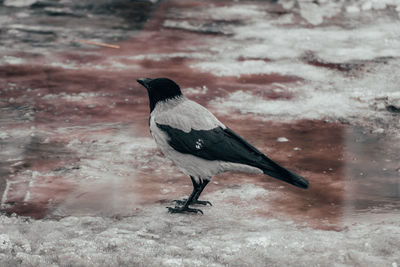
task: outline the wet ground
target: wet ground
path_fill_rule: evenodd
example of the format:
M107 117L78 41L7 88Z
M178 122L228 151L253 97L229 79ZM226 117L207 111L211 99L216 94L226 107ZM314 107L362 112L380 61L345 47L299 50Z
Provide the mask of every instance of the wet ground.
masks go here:
M164 158L152 140L148 130L149 107L146 93L135 80L140 77L168 77L178 81L185 95L210 109L223 122L279 163L307 178L310 182L309 190L302 190L265 176L234 173L226 173L215 177L202 196L215 204L202 210L207 214L227 216L230 212L247 220L279 220L296 223L295 229L310 227L311 235L319 233L313 231L346 231L350 225L382 221L379 227L398 227L400 204L400 157L398 76L392 71L400 65L398 46L400 33L398 13L395 6L355 13L345 7L318 5L317 15L311 16L304 4L289 6L273 2L191 1L131 2L121 1L77 4L72 1L38 2L26 7L1 6L0 19L5 22L1 32L0 67L0 174L1 210L5 213L41 219L58 219L73 216L92 216L105 219L138 218L140 222L157 214L164 224L170 219L163 207L171 205L171 200L188 195L191 190L190 180ZM389 264L399 254L386 251ZM88 40L113 45L108 47L89 44ZM356 256L354 260L342 260L343 264L361 263ZM230 264L226 261L208 260L202 263ZM237 224L256 227L240 219ZM382 253L372 263L381 263ZM400 239L392 241L394 247Z

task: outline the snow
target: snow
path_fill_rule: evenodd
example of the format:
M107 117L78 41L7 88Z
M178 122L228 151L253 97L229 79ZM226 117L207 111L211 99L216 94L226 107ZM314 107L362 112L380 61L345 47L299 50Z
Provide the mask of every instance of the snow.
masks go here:
M281 119L285 120L308 119L331 119L336 120L346 117L355 117L351 123L366 125L370 123L370 117L387 119L388 113L380 108L380 112L376 112L376 105L386 106L391 103L400 103L398 91L399 77L392 70L400 68L399 51L400 21L383 16L372 22L349 28L334 25L314 28L297 26L295 27L281 26L282 21L269 18L261 14L241 25L234 27L228 43L225 37L210 39L210 56L201 61L192 64L191 67L202 72L212 72L215 76L270 75L279 75L297 77L303 80L293 84L282 85L294 96L292 99L272 100L261 98L250 91L238 90L225 97L212 100L209 105L222 114L228 114L232 109L244 114L256 114L267 120ZM337 68L343 68L347 65L348 71L340 71L334 68L322 68L309 63L309 59L328 64L343 64ZM270 90L272 86L266 85L264 90ZM379 63L386 58L389 60L384 64ZM388 99L384 104L381 99Z
M262 16L266 14L264 10L258 6L247 5L243 4L238 4L231 6L217 7L213 8L213 12L210 14L210 18L217 20L223 20L221 19L230 20L235 20L252 19L256 17Z
M358 124L365 125L369 123L371 118L381 118L385 120L391 120L392 115L387 112L386 107L390 104L397 106L400 104L400 95L398 91L399 76L390 70L397 69L400 65L400 61L394 61L382 66L373 66L368 73L356 79L352 77L338 77L328 83L324 82L315 82L291 85L286 85L287 91L293 93L293 98L289 99L265 99L249 91L238 90L225 97L213 99L209 104L222 114L225 114L231 110L238 111L243 114L253 114L258 115L266 120L272 120L278 118L281 120L295 120L300 118L317 119L328 119L337 120L343 118L348 118L352 122ZM386 127L381 125L375 125L379 128Z
M310 23L314 25L318 25L324 22L325 19L328 19L340 13L343 9L349 13L359 13L360 11L364 12L372 10L383 10L388 8L392 8L399 12L400 17L400 0L373 0L333 1L321 0L317 1L297 0L279 0L278 3L280 3L285 9L299 12L302 17Z
M218 26L199 23L191 23L187 21L167 20L163 21L163 26L167 28L186 30L197 32L214 33L219 33L230 34L230 32L231 28L223 25Z
M302 78L319 81L322 81L331 75L332 71L326 70L296 62L285 61L278 63L270 63L263 60L247 60L239 62L232 60L226 60L222 59L221 61L205 62L195 64L192 66L203 71L211 72L218 76L235 76L240 77L240 75L249 74L281 74L289 76L299 76Z
M287 142L290 140L285 137L279 137L278 139L277 137L277 142Z
M341 266L367 265L372 266L386 266L399 263L400 229L398 215L385 221L375 222L361 221L356 224L352 223L340 230L320 230L288 220L261 217L247 212L248 209L254 210L259 208L268 209L267 203L270 193L264 189L253 185L244 185L230 189L220 190L205 196L214 204L213 208L208 207L205 215L172 215L165 212L165 206L158 204L149 206L128 217L112 218L93 216L71 216L56 220L47 219L37 220L15 216L0 216L0 232L5 233L0 235L0 264L5 265L21 264L25 266L37 265L44 266L87 266L91 265L102 266L124 266L129 265L152 266L223 266L235 264L239 266L282 265L313 266L324 265L328 262Z
M335 26L329 26L321 28L294 27L290 28L283 26L275 25L274 21L268 21L260 20L241 26L235 27L232 42L226 43L215 40L212 44L212 51L218 53L214 62L219 62L219 59L233 59L241 57L246 58L262 58L280 60L295 59L301 57L306 51L312 51L322 59L331 62L340 62L338 63L350 62L354 60L370 60L381 57L397 57L399 52L397 48L400 45L398 37L400 33L399 25L400 21L387 21L383 18L376 24L369 24L358 27L356 32L354 29L347 29ZM197 66L202 67L203 63L199 63ZM278 62L270 62L276 66ZM376 42L376 40L383 40L383 42ZM295 64L301 63L294 61ZM222 67L225 62L219 66ZM248 44L244 44L247 40Z
M265 100L246 92L238 91L229 96L228 98L218 99L214 102L212 104L235 110L239 110L242 114L251 113L260 114L267 119L273 119L275 117L290 119L291 118L295 119L299 117L311 119L328 118L337 118L352 115L354 111L354 106L363 106L356 101L351 101L345 96L339 93L335 94L331 93L328 98L326 92L313 92L295 100ZM251 101L252 105L248 105Z
M4 234L1 234L0 237L0 250L4 251L5 250L9 249L11 247L10 243L10 239L8 235Z
M184 94L189 96L198 95L203 95L207 94L208 89L205 85L201 87L189 88L185 88L182 90Z
M299 220L295 215L283 217L282 213L292 213L288 207L279 206L279 200L285 201L291 193L283 186L278 187L220 181L213 180L211 193L207 189L201 197L214 203L212 207L200 207L205 215L169 214L164 207L174 205L168 202L190 192L191 184L158 150L153 140L136 127L142 113L133 124L87 121L80 125L57 124L47 128L39 124L31 127L35 110L4 109L3 122L7 124L27 123L31 126L1 128L0 139L2 143L1 159L15 169L24 164L24 149L30 144L53 144L60 142L75 162L62 161L62 167L45 167L40 170L20 169L4 181L1 208L11 207L9 195L20 183L26 184L26 191L21 191L21 202L40 203L40 191L33 189L45 178L54 176L74 188L53 207L53 199L46 199L45 207L49 209L48 218L35 220L25 217L0 215L0 266L327 266L398 266L400 262L400 216L396 204L398 191L393 190L388 206L373 206L362 212L343 203L344 215L337 215L337 222L327 225L318 218ZM190 64L189 74L204 72L214 86L200 84L181 88L188 97L198 98L219 115L250 114L254 121L298 122L305 119L342 122L365 126L373 136L382 139L399 134L399 116L388 111L388 106L400 107L399 76L396 70L400 69L400 19L400 2L395 0L313 1L279 0L287 14L278 9L279 15L269 11L267 3L251 2L216 7L211 4L179 7L168 11L167 19L161 22L164 31L194 32L191 38L201 34L201 46L183 46L174 52L150 49L144 54L130 54L121 46L121 53L107 57L107 61L92 62L66 61L64 57L48 57L55 61L42 64L62 70L82 69L118 71L134 69L133 74L154 73L137 61L155 61L155 67L175 58L187 58L182 65ZM46 103L61 101L76 105L75 109L93 108L110 107L123 109L98 92L69 93L59 88L45 92L32 87L25 92L39 96L34 100ZM309 148L297 143L289 131L272 137L272 146L286 146L294 156L308 153ZM293 77L288 82L253 84L251 79L258 76ZM6 55L0 58L0 64L20 65L26 63L24 58ZM391 164L381 169L387 173L400 172L396 155L390 155ZM343 162L343 181L333 181L335 188L347 182L351 166ZM357 192L345 187L343 201L357 200ZM338 171L333 158L324 168L323 175ZM9 95L6 104L18 104L22 97ZM5 94L19 89L15 83L0 91ZM235 82L236 90L231 90L237 77L250 77L246 83ZM21 23L8 27L15 32L27 28ZM32 25L31 31L55 30L51 27L42 28ZM356 175L369 178L361 165ZM347 147L355 144L343 134ZM264 96L273 91L278 97L274 99ZM132 98L124 95L120 98L129 103ZM369 154L363 147L357 156ZM178 77L189 80L193 79L187 74ZM350 152L344 143L343 154ZM398 143L391 142L394 151ZM22 4L30 1L15 1Z
M1 65L16 64L21 64L25 63L25 60L21 58L12 56L4 56L0 59L0 63Z
M387 120L389 115L383 107L377 111L377 106L398 105L400 98L398 91L399 77L393 70L400 68L400 42L400 20L387 16L382 16L368 22L345 27L333 24L319 27L297 26L288 26L285 20L268 17L267 13L253 14L252 19L232 28L231 36L209 39L209 56L191 65L193 69L204 72L209 72L218 77L240 77L246 75L276 75L298 77L299 82L280 85L294 97L290 99L266 99L254 94L252 91L239 89L224 97L211 100L210 106L222 114L227 114L232 110L245 114L259 115L265 120L281 119L285 120L310 119L328 119L337 120L342 118L355 117L350 122L364 125L369 124L371 117ZM277 86L265 84L263 90L275 90ZM314 3L300 2L302 6ZM383 125L377 125L379 129Z
M173 18L184 19L190 19L194 17L198 17L204 20L211 20L224 21L228 22L233 20L252 20L253 18L257 18L261 16L266 15L266 10L261 6L250 5L246 4L237 3L233 5L217 6L213 4L209 4L208 8L212 9L212 12L206 12L202 9L183 9L185 10L174 9L171 13L169 17Z
M3 5L7 6L18 7L24 7L29 6L37 2L37 0L4 0Z

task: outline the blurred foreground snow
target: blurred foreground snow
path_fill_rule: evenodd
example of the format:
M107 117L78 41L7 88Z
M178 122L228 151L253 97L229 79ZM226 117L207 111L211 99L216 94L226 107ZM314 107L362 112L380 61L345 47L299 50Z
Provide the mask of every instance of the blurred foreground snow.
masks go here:
M383 216L377 221L364 220L361 224L349 222L342 229L330 230L319 230L311 228L306 224L297 224L291 221L250 215L252 210L267 207L254 206L255 199L262 198L266 202L270 192L252 185L245 185L240 187L215 192L206 196L216 205L210 208L202 208L207 212L202 216L168 214L163 204L149 206L129 217L114 218L85 216L81 217L68 217L58 220L32 220L28 218L0 216L0 261L3 266L199 266L325 266L356 266L398 266L400 257L400 223L397 219ZM234 207L230 201L232 197L240 197L240 202Z

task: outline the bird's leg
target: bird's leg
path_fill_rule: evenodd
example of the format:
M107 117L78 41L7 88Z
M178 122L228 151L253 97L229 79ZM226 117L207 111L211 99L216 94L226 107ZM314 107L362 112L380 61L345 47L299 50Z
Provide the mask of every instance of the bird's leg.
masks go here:
M194 191L196 196L198 189L199 191L200 185L201 184L198 184L195 180L193 176L190 176L190 178L192 182L193 187L193 191L192 193L193 195ZM189 200L185 198L181 200L173 200L173 202L177 203L179 205L183 205ZM189 204L191 204L190 202Z
M196 204L205 205L210 204L208 205L212 206L211 202L207 201L203 201L199 200L198 199L200 195L210 180L200 179L200 183L198 185L192 176L189 178L191 178L193 185L195 188L198 187L197 191L193 198L193 200L188 204ZM186 203L187 199L182 199L184 200L174 200L178 205L182 205Z
M212 206L211 202L207 201L203 201L199 200L198 199L200 195L206 186L209 182L211 180L207 180L203 179L201 182L200 187L195 196L193 200L193 204L198 204L205 205L210 204L208 205Z
M191 194L187 200L179 201L176 200L177 204L183 203L182 204L184 205L180 207L176 206L174 208L170 207L167 207L170 213L174 213L193 212L197 213L199 212L203 214L203 212L199 209L197 209L189 208L189 206L193 201L194 197L198 194L197 193L200 189L200 184L196 183L196 182L192 176L191 177L193 185L193 190Z

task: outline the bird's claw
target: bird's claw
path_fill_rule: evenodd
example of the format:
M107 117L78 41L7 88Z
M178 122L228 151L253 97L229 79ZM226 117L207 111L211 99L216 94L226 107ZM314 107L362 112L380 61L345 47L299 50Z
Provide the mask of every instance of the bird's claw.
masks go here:
M205 214L199 209L195 209L187 207L174 207L176 208L169 207L165 207L167 208L169 213L183 213L187 212L198 213Z
M205 205L205 207L208 203L210 206L213 206L211 202L209 201L203 201L197 200L195 201L191 204L196 204Z
M197 205L202 205L206 206L208 204L211 206L213 206L211 202L209 201L193 200L195 201L190 202L189 205L194 205L199 204ZM184 200L175 200L171 201L174 202L179 205L183 205L186 204L187 199L182 199Z

